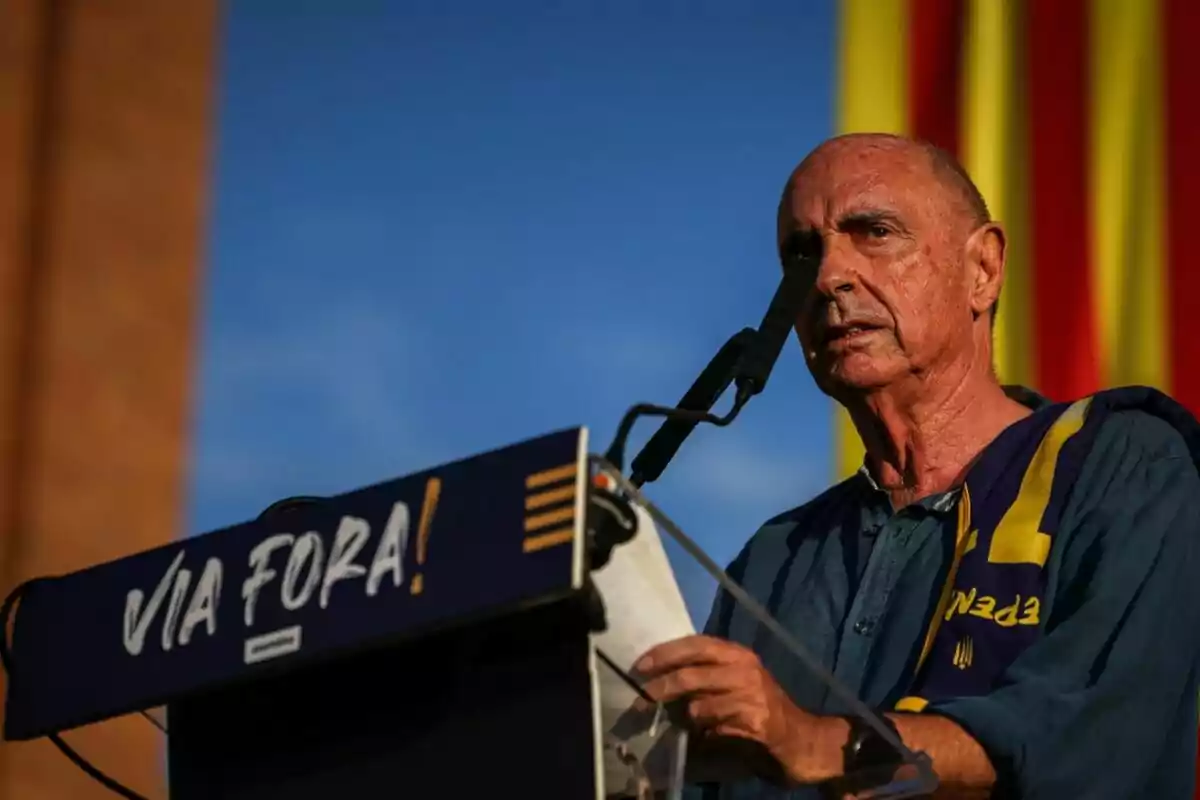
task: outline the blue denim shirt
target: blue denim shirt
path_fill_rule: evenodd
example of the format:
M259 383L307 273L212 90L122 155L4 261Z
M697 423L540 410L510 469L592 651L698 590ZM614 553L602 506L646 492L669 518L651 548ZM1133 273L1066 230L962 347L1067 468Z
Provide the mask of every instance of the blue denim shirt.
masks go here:
M1191 798L1195 783L1198 680L1200 668L1200 475L1182 436L1167 423L1142 411L1122 411L1105 421L1069 502L1047 564L1046 599L1039 641L1021 654L989 694L943 702L926 710L954 719L983 745L1000 776L994 796L1020 798ZM728 572L793 633L826 668L870 706L889 710L907 691L952 558L958 497L953 491L893 512L888 497L862 472L806 504L765 523L730 566ZM722 596L715 605L707 630L752 647L798 705L822 714L847 712L751 617ZM815 789L779 790L757 780L707 789L701 796L726 800L818 797Z

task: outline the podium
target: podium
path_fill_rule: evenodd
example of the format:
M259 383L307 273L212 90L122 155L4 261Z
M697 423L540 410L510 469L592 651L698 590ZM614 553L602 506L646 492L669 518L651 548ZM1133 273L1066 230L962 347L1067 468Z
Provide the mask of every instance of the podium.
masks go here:
M64 576L34 581L23 590L13 628L4 735L9 740L31 739L141 709L167 705L169 787L171 800L363 797L488 797L500 792L526 798L592 798L599 792L593 655L588 641L596 610L585 576L583 531L587 469L586 429L566 430L413 475L350 492L280 515L208 533Z
M499 796L569 800L606 797L599 674L594 635L606 627L605 604L590 576L605 554L588 531L597 529L586 428L572 428L65 575L35 580L21 588L8 658L5 739L33 739L138 710L166 705L170 800L315 800L335 797L478 798Z

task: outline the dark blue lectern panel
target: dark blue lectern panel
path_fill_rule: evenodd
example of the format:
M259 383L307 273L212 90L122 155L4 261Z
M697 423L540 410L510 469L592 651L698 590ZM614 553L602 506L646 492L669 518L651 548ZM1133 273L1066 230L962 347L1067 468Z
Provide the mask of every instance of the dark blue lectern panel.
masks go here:
M353 800L360 798L447 798L473 800L510 797L525 800L596 800L596 748L587 615L576 597L395 645L191 697L168 706L170 798L176 800Z
M17 611L5 727L7 739L30 738L171 700L277 669L285 670L357 649L573 592L582 582L579 509L586 449L584 429L571 429L350 493L266 521L243 524L30 586ZM95 520L97 536L121 520Z

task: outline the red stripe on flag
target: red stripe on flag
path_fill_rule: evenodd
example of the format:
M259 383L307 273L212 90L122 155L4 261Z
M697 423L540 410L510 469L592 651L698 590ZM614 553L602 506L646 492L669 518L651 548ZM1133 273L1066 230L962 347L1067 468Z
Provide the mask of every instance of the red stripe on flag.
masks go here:
M1166 193L1166 302L1170 389L1172 396L1194 413L1200 414L1200 338L1193 327L1200 323L1200 253L1188 237L1200 214L1200 110L1195 101L1195 78L1200 72L1200 6L1193 0L1163 0L1161 29L1163 33L1166 149L1165 189ZM1200 747L1198 743L1195 799L1200 800Z
M1098 353L1099 348L1089 264L1091 249L1088 203L1088 61L1087 14L1084 0L1028 3L1027 39L1029 116L1030 122L1030 195L1032 319L1037 389L1056 401L1074 399L1096 390L1099 384Z
M909 119L911 136L929 141L955 155L959 155L961 62L965 15L965 0L909 0Z
M1197 79L1200 73L1200 5L1194 0L1164 0L1162 28L1165 39L1166 185L1167 237L1166 243L1168 339L1170 389L1173 396L1193 412L1200 414L1200 302L1200 251L1191 239L1200 218L1200 107L1197 103Z

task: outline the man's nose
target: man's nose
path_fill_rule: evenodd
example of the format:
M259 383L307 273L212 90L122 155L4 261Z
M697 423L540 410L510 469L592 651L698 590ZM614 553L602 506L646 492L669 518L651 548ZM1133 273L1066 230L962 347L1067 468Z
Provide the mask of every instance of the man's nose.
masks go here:
M836 294L852 292L857 288L860 278L853 254L846 253L837 241L825 241L824 247L814 286L819 293L829 298L833 298Z

